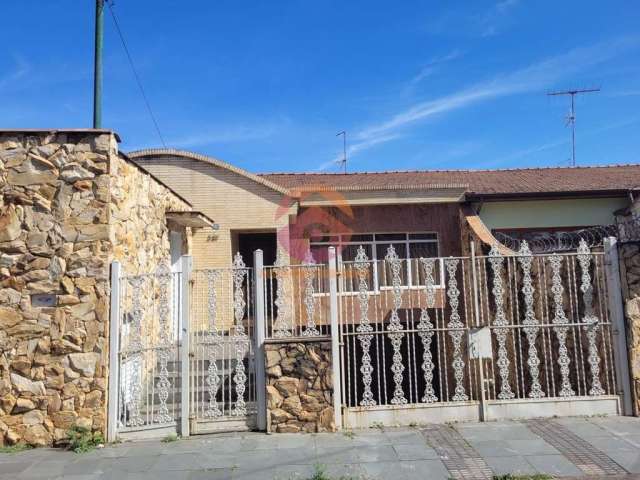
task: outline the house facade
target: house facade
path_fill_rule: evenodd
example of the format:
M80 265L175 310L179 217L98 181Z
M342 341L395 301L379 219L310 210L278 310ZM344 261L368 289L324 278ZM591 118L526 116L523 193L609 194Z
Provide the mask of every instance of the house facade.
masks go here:
M385 424L523 417L532 415L629 413L629 396L624 387L626 355L624 328L611 291L616 291L615 250L591 251L587 245L562 255L532 255L525 245L499 245L498 237L606 226L631 203L638 189L640 166L491 171L405 172L343 174L253 174L213 158L176 150L146 150L126 155L118 151L118 137L110 131L0 131L0 443L44 445L62 441L74 424L107 434L109 439L254 429L277 432L320 431Z
M254 291L265 291L262 304L250 305L266 323L268 419L274 431L316 431L332 422L313 423L314 413L294 406L309 393L304 371L290 370L298 351L309 352L309 336L320 335L318 341L327 341L326 335L340 328L339 366L333 358L333 373L342 377L340 405L333 424L339 426L338 411L342 411L344 426L369 426L371 422L396 423L487 418L519 418L534 414L543 416L582 412L586 414L629 413L629 393L625 386L626 346L619 333L620 314L608 292L618 287L608 282L620 275L608 271L613 253L599 238L594 252L581 236L558 261L549 249L534 258L524 241L561 232L608 231L617 211L631 204L638 189L640 166L526 169L486 171L429 171L335 174L252 174L214 159L180 150L145 150L130 156L194 202L197 207L216 219L216 230L194 238L194 264L202 268L227 268L238 252L255 275ZM572 337L570 350L546 347L542 343L564 331L552 323L562 324L566 316ZM471 356L472 332L484 331L486 359ZM595 338L585 318L601 318L601 338ZM337 395L336 385L331 393L314 387L314 394L327 400ZM262 249L264 269L253 263L253 251ZM335 289L331 291L331 255L336 255ZM559 371L559 365L573 362L574 373ZM505 331L495 329L494 322L502 322ZM569 350L575 359L559 358ZM526 321L542 326L529 330ZM313 359L328 347L321 344ZM560 295L552 296L551 284ZM334 315L339 325L329 324ZM537 345L527 351L522 345Z
M462 255L467 249L470 236L488 245L498 242L493 233L518 239L543 234L572 231L615 223L615 212L629 205L640 186L640 165L573 168L551 168L475 171L426 171L338 174L252 174L210 157L182 151L160 149L132 152L131 158L166 182L217 221L218 229L213 232L200 232L194 239L194 263L203 266L229 266L233 253L240 251L247 260L254 249L260 248L266 253L265 264L273 264L278 244L301 263L309 247L318 260L325 258L327 245L337 246L341 260L352 261L357 246L364 242L375 259L390 244L397 245L405 257Z

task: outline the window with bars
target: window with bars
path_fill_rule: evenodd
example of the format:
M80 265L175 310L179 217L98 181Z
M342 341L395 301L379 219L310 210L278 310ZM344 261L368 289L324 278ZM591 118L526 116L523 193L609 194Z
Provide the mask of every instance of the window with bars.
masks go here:
M418 258L439 257L439 246L437 233L430 232L420 233L372 233L366 234L332 235L311 239L310 246L313 256L320 261L327 261L327 249L332 246L336 248L336 252L339 270L350 273L350 275L342 275L340 285L342 292L358 292L358 284L354 270L355 259L360 245L364 248L371 265L367 278L368 289L375 291L392 287L392 276L388 262L384 261L390 246L393 246L402 263L401 276L401 283L403 287L417 287L425 284L424 275ZM437 285L441 284L441 264L437 261L434 276Z

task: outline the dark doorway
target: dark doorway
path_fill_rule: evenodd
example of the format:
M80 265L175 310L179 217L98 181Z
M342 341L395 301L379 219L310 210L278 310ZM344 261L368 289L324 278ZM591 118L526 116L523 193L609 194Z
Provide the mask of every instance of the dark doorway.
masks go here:
M260 248L263 252L263 265L268 266L274 265L276 259L277 243L277 237L276 232L264 232L260 233L238 233L238 251L241 254L246 265L254 271L254 251ZM275 292L273 284L270 288L265 288L265 300L268 312L274 312L274 303L273 292ZM251 294L250 299L249 311L254 312L254 306L255 297Z
M255 250L260 249L263 251L263 264L269 266L274 264L276 259L277 239L276 231L263 233L238 233L238 250L242 256L246 265L251 268L255 267L253 255Z

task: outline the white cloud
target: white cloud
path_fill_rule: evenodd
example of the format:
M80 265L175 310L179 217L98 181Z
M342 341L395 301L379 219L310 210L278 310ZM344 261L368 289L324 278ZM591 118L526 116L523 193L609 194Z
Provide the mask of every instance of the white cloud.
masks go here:
M518 0L501 0L486 8L480 8L476 5L461 7L454 7L431 19L426 26L428 32L435 35L483 37L487 37L499 34L507 28L514 24L514 12L522 1Z
M31 70L31 65L27 62L22 57L18 56L14 56L15 64L14 68L10 71L0 78L0 89L4 88L11 85L20 80L28 74Z
M462 51L456 49L443 56L435 57L425 64L415 76L408 81L405 90L411 90L422 81L436 72L440 65L454 60L462 56Z
M480 102L515 94L544 89L563 79L571 76L589 67L595 66L620 54L625 50L638 44L637 39L619 39L586 47L576 48L566 53L545 59L513 72L497 76L489 81L480 83L445 96L417 104L392 116L388 119L364 129L356 137L362 140L368 140L411 125L435 115L464 108Z
M625 97L640 96L640 90L618 90L620 91L616 91L606 94L610 97Z
M600 64L638 45L638 37L624 37L586 47L576 48L562 54L547 58L512 72L499 75L488 81L482 82L441 97L418 103L356 133L354 137L355 141L350 148L351 156L379 144L398 139L401 131L429 118L449 112L459 110L484 102L512 95L543 90L586 69ZM321 166L321 170L335 163L335 159ZM551 148L550 144L544 148Z
M520 2L520 0L502 0L496 4L490 10L480 17L480 25L482 29L482 36L486 37L495 35L499 32L500 28L505 26L505 23L509 23L509 19L508 17L511 12Z
M347 147L347 160L358 153L378 145L389 142L398 138L402 135L398 134L389 134L380 136L364 141L360 141ZM338 166L343 159L344 156L342 152L333 158L333 159L323 163L313 170L313 171L317 172L329 170L330 168Z
M174 148L191 148L213 144L228 143L234 143L261 140L268 138L274 135L280 127L274 123L265 123L267 124L253 126L247 125L243 125L203 128L199 132L194 134L166 140L167 145Z

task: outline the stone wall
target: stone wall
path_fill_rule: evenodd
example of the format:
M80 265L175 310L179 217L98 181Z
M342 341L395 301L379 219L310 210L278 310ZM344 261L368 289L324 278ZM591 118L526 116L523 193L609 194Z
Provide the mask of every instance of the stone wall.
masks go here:
M331 347L331 341L326 341L279 343L269 343L265 345L267 384L267 431L283 433L290 432L324 432L335 431L333 400Z
M47 445L63 440L68 429L75 424L104 432L106 424L106 411L109 316L109 267L115 253L136 270L148 267L153 258L144 258L141 266L136 263L141 250L152 251L149 245L153 235L159 235L161 248L166 248L166 222L159 212L164 206L183 210L187 205L176 197L170 200L169 190L159 186L147 175L126 170L118 156L115 135L106 131L0 133L0 445L24 442L34 445ZM133 213L138 202L151 203L151 207L138 210L139 221L133 223L123 218L124 208ZM136 230L145 232L144 241L136 238L123 247ZM117 179L112 179L112 173L122 175ZM146 188L147 196L139 193Z
M110 208L112 241L114 246L114 258L122 263L124 271L129 274L149 273L154 272L158 265L169 261L169 230L165 217L166 211L190 211L191 206L134 164L121 157L116 157L111 164L110 188L111 194ZM191 232L186 232L183 238L187 241ZM185 245L183 252L189 250Z
M619 257L623 298L625 305L625 314L627 325L627 339L629 354L630 371L632 386L632 392L634 400L634 412L636 416L640 414L640 238L636 238L636 233L640 230L636 228L630 228L627 233L624 243L619 243ZM630 222L634 225L634 220L640 212L640 202L637 201L616 218L619 223Z

